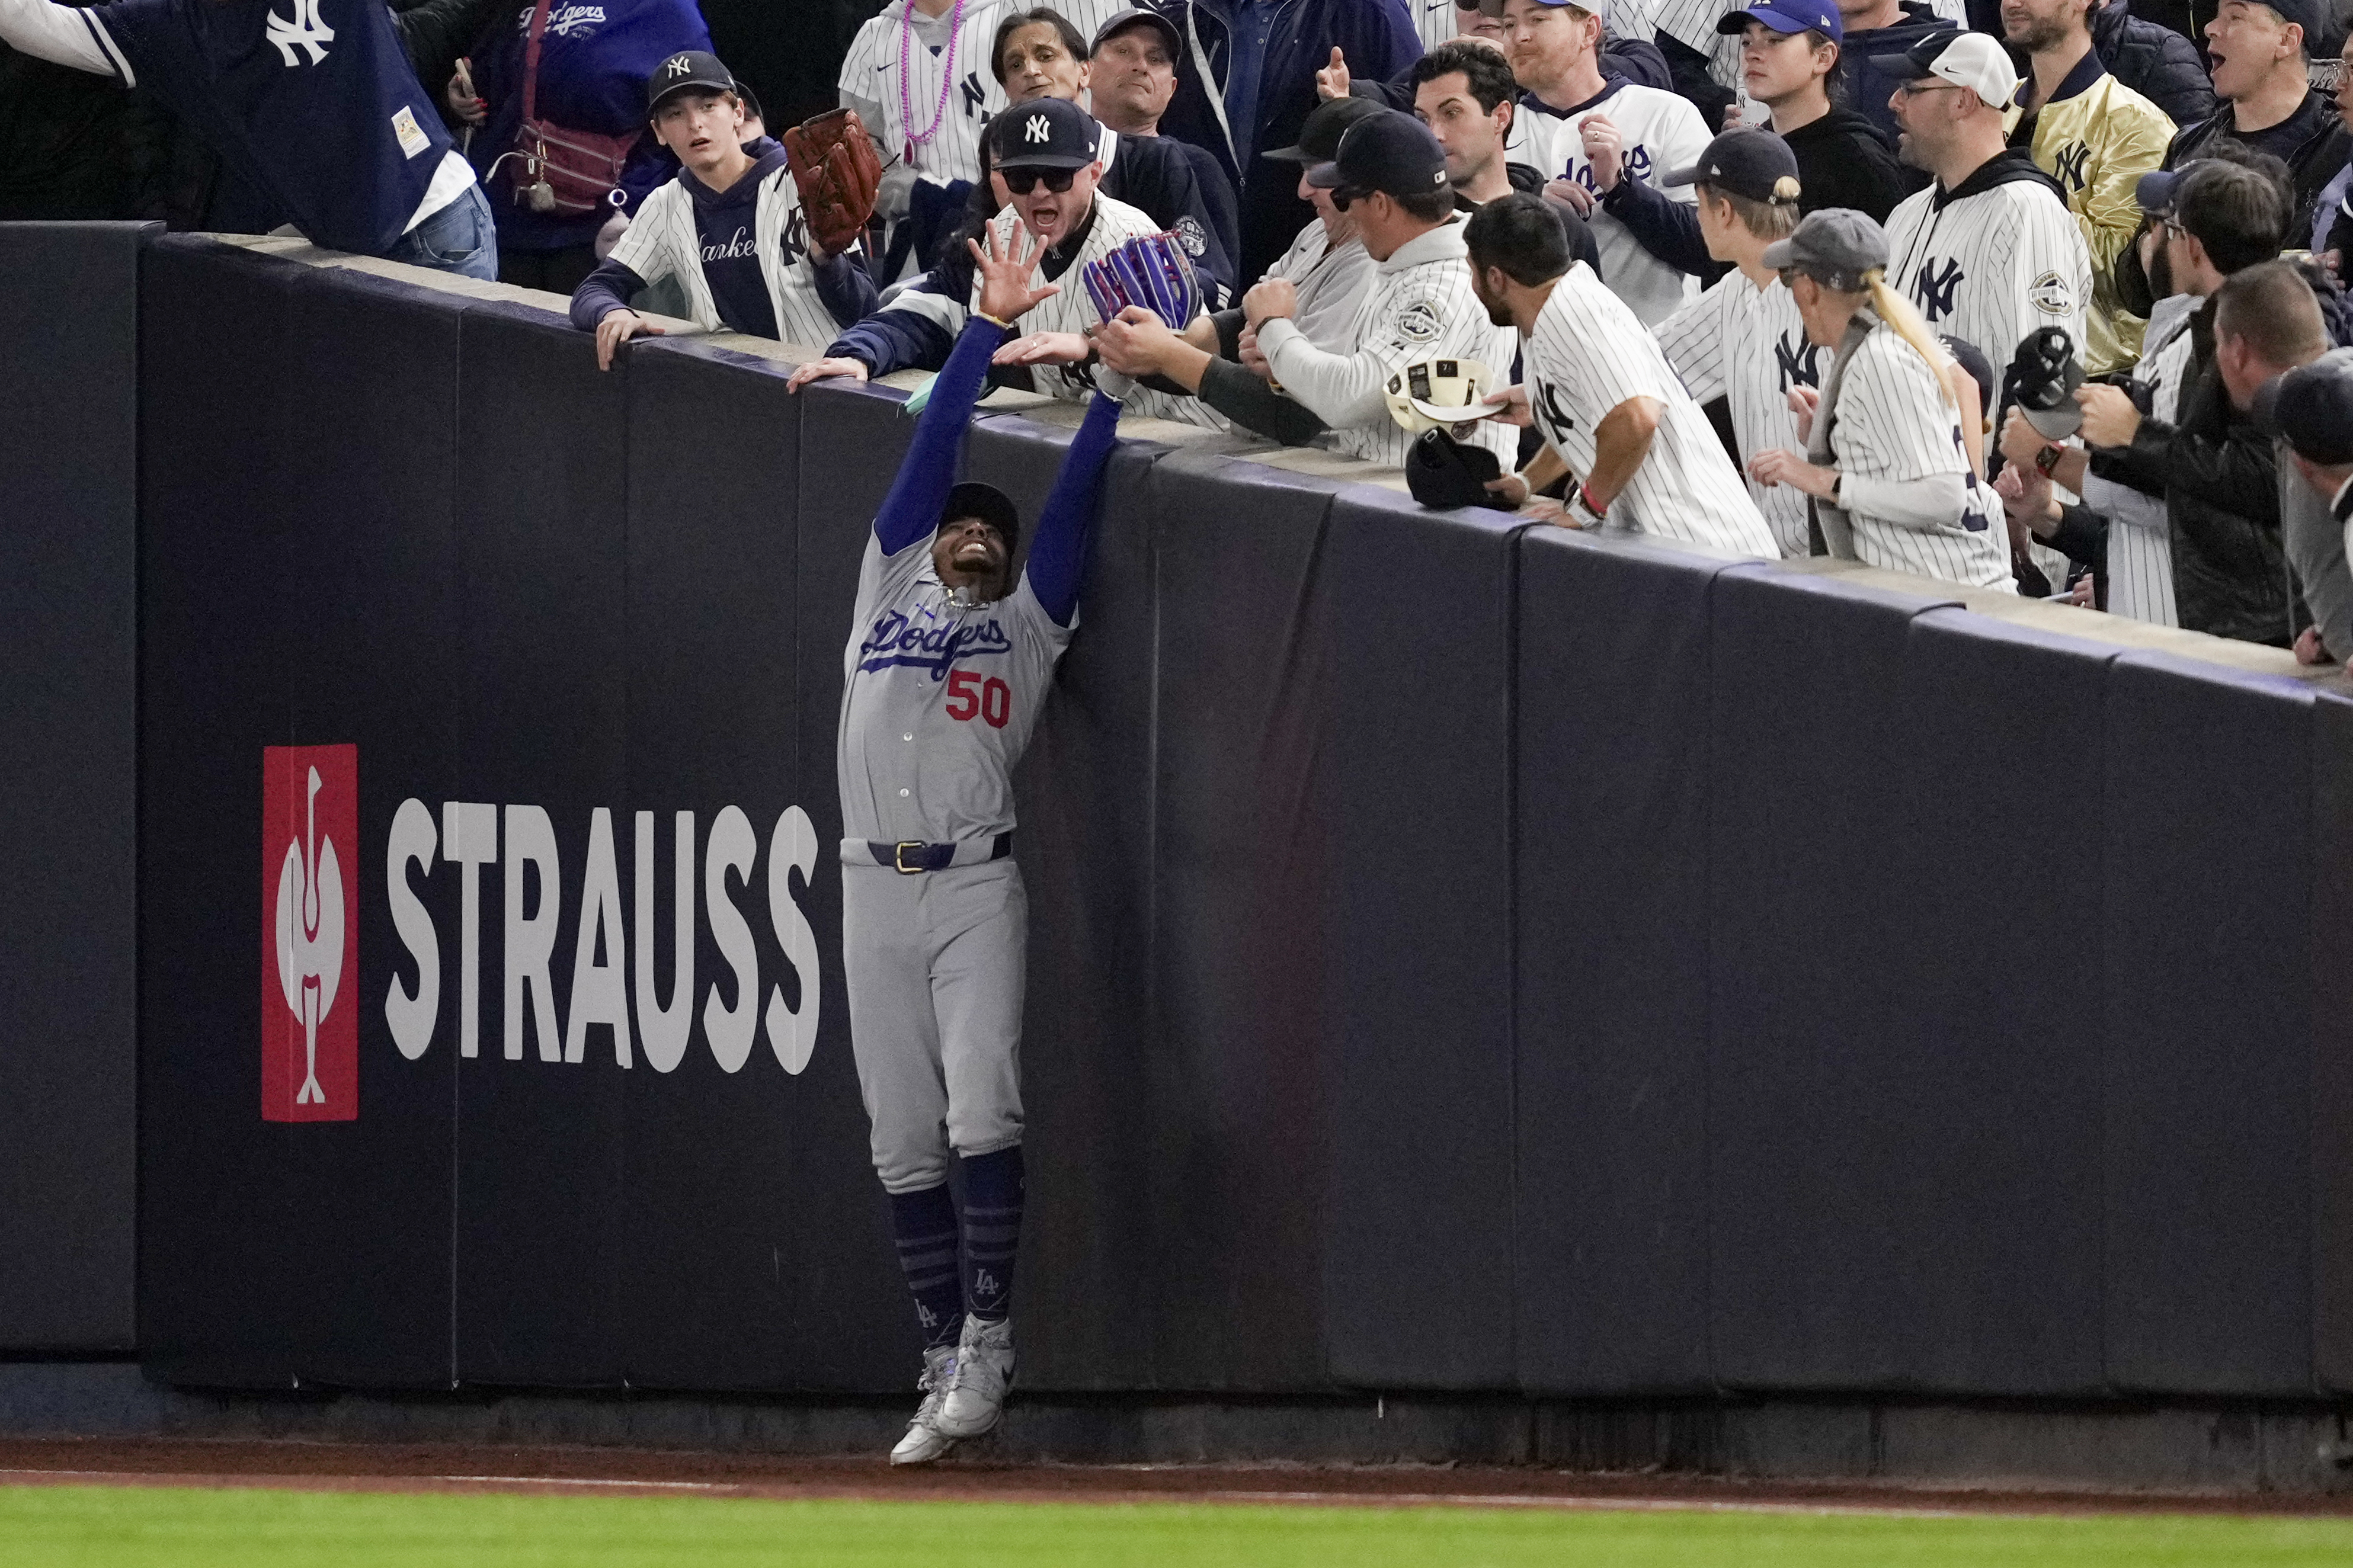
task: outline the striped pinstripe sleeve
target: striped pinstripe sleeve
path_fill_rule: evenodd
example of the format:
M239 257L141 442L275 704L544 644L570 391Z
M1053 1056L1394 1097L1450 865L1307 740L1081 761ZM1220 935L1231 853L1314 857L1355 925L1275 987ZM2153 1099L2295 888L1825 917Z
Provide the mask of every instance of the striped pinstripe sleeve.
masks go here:
M55 5L47 0L0 0L0 40L24 54L90 73L114 77L125 88L136 87L136 77L129 62L93 12Z
M1729 274L1691 303L1658 325L1653 331L1667 360L1694 401L1704 404L1727 393L1725 357L1729 322L1725 320L1731 293L1727 287L1737 275Z

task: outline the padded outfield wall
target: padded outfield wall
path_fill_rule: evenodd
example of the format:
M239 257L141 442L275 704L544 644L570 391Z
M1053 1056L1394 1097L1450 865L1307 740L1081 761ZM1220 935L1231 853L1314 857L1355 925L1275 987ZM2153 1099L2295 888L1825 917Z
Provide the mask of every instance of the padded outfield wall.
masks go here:
M1034 904L1025 1077L1032 1194L1018 1292L1028 1389L1311 1395L1348 1388L1652 1398L1717 1392L2325 1398L2353 1385L2353 1054L2347 1050L2353 700L2271 653L1865 571L1750 563L1411 505L1389 473L1141 422L1112 459L1081 627L1022 775L1019 856ZM852 1394L902 1389L913 1352L850 1063L839 967L834 733L858 552L911 427L897 386L783 388L788 355L731 340L640 342L607 375L546 298L262 246L100 227L0 228L0 400L26 410L11 460L11 756L12 836L0 1045L12 1067L5 1212L83 1304L37 1330L8 1290L0 1339L25 1349L135 1343L151 1376L195 1387L557 1388ZM1070 435L1069 410L1007 395L976 418L963 461L1035 514ZM264 1071L301 1059L306 994L325 1057L323 1104ZM320 889L341 888L344 945L311 935ZM65 418L55 388L95 383L115 396ZM350 818L330 884L318 823Z

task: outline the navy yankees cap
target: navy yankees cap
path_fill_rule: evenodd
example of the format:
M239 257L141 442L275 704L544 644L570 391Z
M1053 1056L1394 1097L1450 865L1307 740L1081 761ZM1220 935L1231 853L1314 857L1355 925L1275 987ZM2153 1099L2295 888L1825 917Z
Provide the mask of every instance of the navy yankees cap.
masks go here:
M2257 390L2252 407L2257 426L2282 440L2307 461L2328 468L2353 463L2353 350L2338 349L2268 382Z
M1951 335L1940 335L1936 340L1961 369L1968 374L1979 391L1981 418L1989 419L1994 412L1995 401L1999 389L1989 360L1975 345L1963 339Z
M1766 4L1756 5L1728 13L1718 21L1716 32L1727 35L1740 35L1748 22L1757 22L1783 36L1814 29L1826 35L1831 41L1843 43L1843 22L1838 7L1828 0L1767 0Z
M737 90L733 76L716 56L705 51L686 51L670 56L657 66L647 80L648 115L654 116L670 98L686 91L726 93Z
M1315 165L1305 175L1309 184L1319 188L1377 192L1398 196L1448 190L1443 151L1430 129L1412 115L1385 108L1346 130L1333 162Z
M2321 53L2327 8L2316 0L2260 0L2278 16L2283 23L2297 24L2303 30L2305 54L2309 57Z
M1761 258L1763 267L1778 271L1799 270L1841 294L1860 290L1863 273L1887 267L1890 252L1884 230L1864 212L1843 208L1823 208L1805 216L1790 235L1768 247Z
M1080 169L1096 161L1099 132L1097 122L1075 103L1057 99L1038 99L1003 110L990 121L987 132L990 166L998 171L1027 169Z
M1793 153L1780 135L1762 129L1735 129L1714 137L1694 165L1669 172L1660 183L1665 187L1682 187L1700 184L1754 201L1793 205L1800 195L1799 168Z
M1183 58L1185 53L1183 41L1175 24L1168 17L1152 10L1131 7L1113 14L1098 28L1090 43L1090 55L1099 52L1106 42L1116 35L1139 26L1151 27L1159 35L1173 62Z
M1384 111L1385 106L1375 100L1350 96L1322 101L1306 116L1295 145L1267 151L1260 155L1267 159L1311 165L1327 163L1334 159L1345 132L1360 121Z

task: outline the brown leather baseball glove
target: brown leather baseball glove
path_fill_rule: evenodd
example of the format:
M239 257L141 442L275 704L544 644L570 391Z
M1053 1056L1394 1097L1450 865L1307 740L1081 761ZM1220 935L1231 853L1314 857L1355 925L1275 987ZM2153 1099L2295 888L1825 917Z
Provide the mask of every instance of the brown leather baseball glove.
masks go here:
M844 108L818 116L784 133L783 140L812 242L827 255L839 255L859 237L871 216L878 197L881 170L871 140L856 111Z

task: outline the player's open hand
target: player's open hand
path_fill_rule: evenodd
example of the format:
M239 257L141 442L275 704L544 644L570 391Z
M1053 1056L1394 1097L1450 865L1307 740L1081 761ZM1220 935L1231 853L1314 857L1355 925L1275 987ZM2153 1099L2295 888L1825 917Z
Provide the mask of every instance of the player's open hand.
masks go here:
M1166 372L1166 353L1176 337L1154 312L1140 306L1128 306L1100 328L1094 339L1103 364L1134 380Z
M1046 246L1017 223L1008 233L1000 235L993 224L979 239L966 241L980 278L977 306L980 312L1005 322L1013 321L1042 301L1060 291L1059 283L1032 288L1030 283Z
M1580 132L1583 149L1591 165L1596 187L1602 193L1613 189L1623 174L1623 133L1604 114L1593 113L1581 121Z
M1086 337L1073 331L1031 333L1008 342L994 353L991 363L1000 365L1072 364L1085 362L1092 355L1092 347Z
M1243 308L1248 325L1254 330L1268 319L1293 317L1297 310L1297 295L1295 287L1289 279L1269 278L1253 286L1244 296Z
M1496 422L1522 428L1527 428L1532 422L1532 415L1525 385L1516 384L1490 394L1482 401L1484 405L1502 408L1504 412L1493 416Z
M1588 216L1595 207L1595 197L1591 192L1577 183L1566 179L1554 179L1544 187L1542 193L1545 198L1564 206L1581 217Z
M1351 89L1351 77L1341 48L1336 46L1332 48L1328 65L1315 73L1315 83L1319 101L1348 97Z
M807 362L796 367L787 378L786 388L789 393L796 393L818 379L843 378L862 382L869 380L869 368L864 363L854 358L836 357Z
M619 309L608 312L599 322L596 335L597 357L600 371L609 371L620 345L638 335L665 335L664 330L654 325L629 309Z

